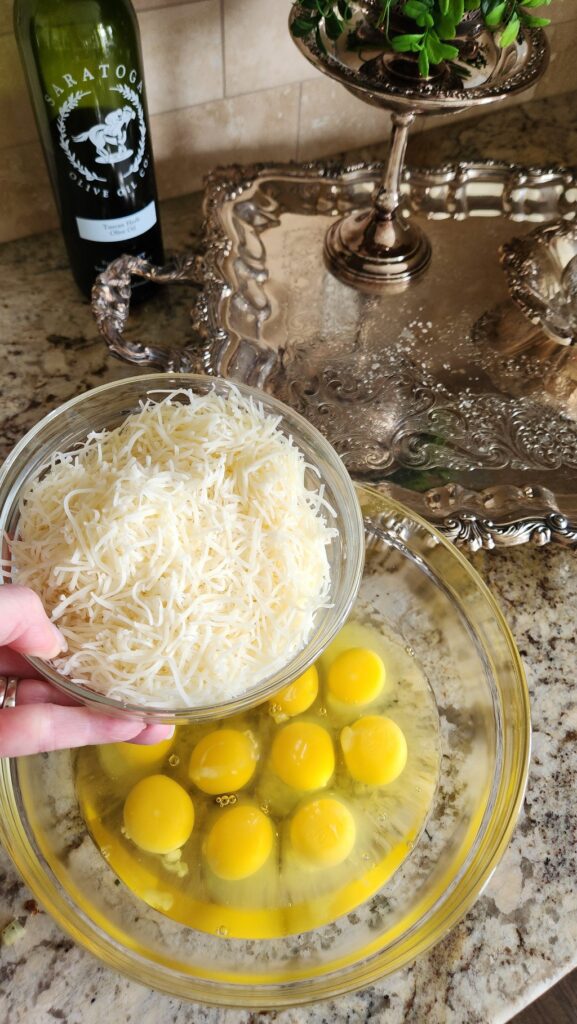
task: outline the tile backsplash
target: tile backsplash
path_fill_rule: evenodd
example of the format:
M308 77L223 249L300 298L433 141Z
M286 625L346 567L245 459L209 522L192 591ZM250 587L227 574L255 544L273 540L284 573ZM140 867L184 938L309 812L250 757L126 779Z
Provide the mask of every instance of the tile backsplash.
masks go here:
M268 159L311 159L382 140L389 132L388 114L362 103L314 70L293 45L286 26L291 0L134 0L140 23L156 165L161 197L175 196L201 187L204 175L216 164ZM0 0L0 242L56 226L57 219L12 31L12 0ZM539 86L514 101L576 89L577 0L555 0L550 10L555 24L549 31L552 54L551 66ZM422 118L421 127L434 122Z

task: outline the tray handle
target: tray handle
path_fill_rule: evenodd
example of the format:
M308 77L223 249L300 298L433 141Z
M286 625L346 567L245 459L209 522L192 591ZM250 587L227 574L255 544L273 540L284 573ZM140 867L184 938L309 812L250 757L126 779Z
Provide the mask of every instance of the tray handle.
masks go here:
M91 305L99 332L103 337L112 355L127 362L143 366L149 366L168 371L189 371L198 360L198 354L195 359L191 350L195 345L177 349L169 349L124 338L124 331L129 317L132 288L131 277L138 277L160 284L179 282L192 283L200 287L202 282L202 257L196 253L175 259L165 266L159 267L139 257L126 255L115 259L97 278L92 288Z

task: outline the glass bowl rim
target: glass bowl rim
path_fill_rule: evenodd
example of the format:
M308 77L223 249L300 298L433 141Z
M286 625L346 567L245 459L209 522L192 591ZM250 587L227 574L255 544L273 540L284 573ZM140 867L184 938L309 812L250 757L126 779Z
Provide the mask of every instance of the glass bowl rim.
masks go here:
M327 439L302 415L273 396L255 387L208 375L176 372L159 372L120 378L86 391L58 406L39 421L18 441L0 468L0 501L4 482L10 471L24 455L31 442L38 439L53 423L71 411L107 394L117 392L128 385L142 385L143 395L155 383L162 385L158 390L173 390L168 381L178 380L183 388L214 388L222 393L230 393L235 391L262 404L267 413L280 416L300 450L300 441L319 452L314 464L321 474L321 480L328 478L340 503L337 511L348 548L347 557L341 561L342 576L333 606L323 625L323 644L318 643L318 630L284 668L264 678L262 682L237 698L191 708L181 707L169 709L123 702L74 683L37 656L25 656L30 665L61 690L93 710L119 717L128 716L151 723L179 724L212 720L215 716L228 717L249 709L271 697L304 671L317 659L345 622L356 597L362 577L364 561L364 533L362 516L354 485L340 457ZM324 472L317 463L325 463ZM0 585L6 582L0 574ZM0 518L4 509L0 505Z

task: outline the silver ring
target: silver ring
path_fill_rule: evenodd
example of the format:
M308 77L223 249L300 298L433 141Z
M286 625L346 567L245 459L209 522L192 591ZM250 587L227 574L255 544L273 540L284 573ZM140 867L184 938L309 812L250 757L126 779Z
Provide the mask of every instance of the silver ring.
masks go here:
M12 708L16 706L16 702L17 686L19 681L18 677L12 676L0 676L0 710L6 708Z

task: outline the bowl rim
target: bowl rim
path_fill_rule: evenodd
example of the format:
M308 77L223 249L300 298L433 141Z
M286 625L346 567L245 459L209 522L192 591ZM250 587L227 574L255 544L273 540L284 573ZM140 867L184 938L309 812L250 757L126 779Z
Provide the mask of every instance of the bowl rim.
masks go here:
M319 470L321 480L329 483L340 501L339 524L346 539L347 555L341 562L342 573L334 615L327 615L323 627L323 643L318 643L318 625L309 640L291 659L285 667L266 677L257 685L235 698L196 707L167 708L136 704L111 698L69 680L44 660L34 656L25 656L30 665L60 689L79 702L100 712L121 717L128 716L151 723L177 724L207 721L219 716L228 717L248 710L272 696L309 667L336 635L346 620L358 592L362 577L364 561L364 532L361 511L354 485L340 457L325 436L296 410L258 388L209 375L177 372L157 372L120 378L84 392L57 407L36 423L16 444L0 468L0 522L4 513L2 488L11 471L25 455L30 443L42 436L51 425L76 410L107 394L120 392L129 385L142 386L142 398L149 394L189 388L195 391L212 389L225 396L235 392L262 405L268 414L281 417L297 447L302 451L302 444L315 448L325 466L325 471ZM0 573L0 585L8 583ZM307 453L303 452L308 463L312 464Z
M165 964L144 956L136 949L120 945L108 934L104 935L54 878L48 865L43 864L31 846L14 795L14 781L17 763L6 759L0 761L0 838L19 871L38 899L61 927L76 941L106 964L132 979L174 996L220 1007L272 1009L301 1005L339 996L374 983L411 963L443 938L467 913L489 880L509 842L523 801L529 769L531 729L529 693L522 662L513 637L499 606L486 584L460 551L422 518L373 487L359 487L360 491L378 499L388 511L417 523L431 534L431 539L448 550L488 606L493 622L502 634L508 654L520 710L520 722L516 731L512 773L506 780L501 774L491 815L484 814L478 830L487 822L480 844L459 882L441 905L433 904L428 916L430 927L418 929L424 918L417 918L409 928L388 947L386 967L381 962L383 954L361 952L362 959L354 963L343 975L331 972L293 981L241 987L200 976L191 977L174 969L170 974ZM390 959L390 950L396 947L395 955Z

